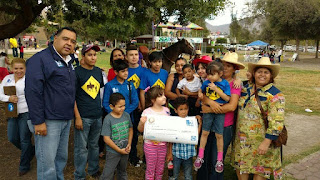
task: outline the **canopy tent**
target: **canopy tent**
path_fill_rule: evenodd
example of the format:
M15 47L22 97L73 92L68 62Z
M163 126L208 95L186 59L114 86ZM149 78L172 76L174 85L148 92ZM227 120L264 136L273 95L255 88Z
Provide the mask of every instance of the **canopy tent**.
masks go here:
M186 27L191 29L198 30L203 30L204 28L198 25L193 23L189 23Z
M258 40L253 42L252 42L246 46L268 46L269 44L260 40Z
M165 28L171 29L186 30L203 30L204 28L198 25L193 23L189 23L187 26L183 26L179 24L174 24L170 22L166 23L162 23L162 22L157 25L154 25L154 27Z

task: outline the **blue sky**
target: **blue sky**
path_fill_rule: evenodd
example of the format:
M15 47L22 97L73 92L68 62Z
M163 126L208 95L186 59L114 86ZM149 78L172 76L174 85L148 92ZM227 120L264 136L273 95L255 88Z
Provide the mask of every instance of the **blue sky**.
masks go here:
M232 7L229 5L227 5L224 11L218 14L219 15L215 17L214 20L207 20L205 21L215 26L226 24L230 24L231 22L231 11ZM245 7L246 9L245 3L254 1L252 0L228 0L235 5L233 11L234 9L234 13L237 12L237 15L238 19L242 17L244 17L243 16L242 12Z

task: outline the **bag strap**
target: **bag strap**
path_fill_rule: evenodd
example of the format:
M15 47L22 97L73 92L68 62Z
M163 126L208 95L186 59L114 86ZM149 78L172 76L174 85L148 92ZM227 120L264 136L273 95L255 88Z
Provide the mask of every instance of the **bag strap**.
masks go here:
M132 80L128 81L129 95L129 103L132 104L132 102L131 95L132 94L131 90L132 92L131 87L131 81Z
M265 111L263 110L260 99L257 92L256 86L253 87L255 87L255 91L254 92L257 103L259 107L264 121L265 127L267 130L268 128L268 124L267 115Z

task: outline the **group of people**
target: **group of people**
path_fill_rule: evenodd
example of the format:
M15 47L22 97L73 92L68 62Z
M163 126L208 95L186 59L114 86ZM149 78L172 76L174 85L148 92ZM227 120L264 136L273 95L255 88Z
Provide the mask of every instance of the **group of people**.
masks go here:
M239 180L248 179L249 174L254 174L255 179L269 179L271 174L277 179L282 179L281 158L280 148L272 146L271 142L277 138L283 127L284 117L284 96L273 84L281 65L271 63L269 57L262 57L258 63L248 65L250 79L244 84L236 75L236 71L246 67L238 61L238 55L234 52L226 53L220 62L212 60L210 56L197 57L190 65L183 57L175 60L175 73L168 74L162 67L163 55L161 51L155 51L148 55L149 68L142 67L139 63L139 53L136 46L128 45L125 52L120 49L115 49L111 52L110 61L111 67L107 74L95 65L100 48L95 45L87 45L82 48L80 66L74 68L72 55L76 44L76 31L68 26L58 30L54 37L54 41L44 50L32 56L27 62L20 58L14 58L11 64L14 73L6 76L0 85L0 101L18 103L18 117L8 119L8 138L21 152L19 175L25 175L30 169L30 162L35 154L37 161L37 179L64 179L63 171L67 162L69 135L72 120L74 120L74 179L86 179L86 172L93 177L103 179L113 179L116 171L117 179L128 179L127 168L128 161L138 168L142 162L137 154L138 135L144 131L144 126L148 115L177 116L184 118L188 116L197 116L199 131L199 144L197 149L195 145L150 140L145 139L143 145L146 166L145 179L162 179L166 162L173 161L173 179L179 179L180 168L182 165L185 179L193 179L192 169L197 170L197 179L223 179L224 161L229 146L233 140L231 157L232 165L236 170ZM106 146L106 161L102 174L99 170L99 156ZM255 96L256 92L264 110L268 115L268 127L266 127ZM16 95L6 96L3 90L5 86L16 86ZM31 143L32 133L34 134L35 146Z

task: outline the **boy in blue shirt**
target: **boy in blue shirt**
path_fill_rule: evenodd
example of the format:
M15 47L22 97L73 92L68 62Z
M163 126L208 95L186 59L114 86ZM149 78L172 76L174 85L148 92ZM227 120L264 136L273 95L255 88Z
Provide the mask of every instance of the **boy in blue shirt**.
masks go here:
M205 113L203 115L203 122L201 139L200 140L199 153L194 165L196 172L200 168L203 162L204 151L207 141L208 136L211 131L215 132L215 135L217 140L217 144L218 154L217 161L215 167L216 172L221 173L223 170L223 138L224 120L225 114ZM223 64L219 62L215 61L209 64L206 69L207 73L207 79L203 84L201 88L202 92L203 93L199 92L199 98L202 99L204 93L208 98L221 104L226 104L230 99L230 95L231 95L229 82L221 78L223 74Z
M128 77L128 66L127 62L123 61L114 61L114 65L113 66L116 76L112 81L108 82L105 86L103 99L103 103L102 104L108 114L112 111L109 105L109 99L111 94L116 92L120 93L125 97L126 105L125 112L129 113L130 114L131 113L137 108L139 103L139 99L133 83L126 80Z
M161 51L153 51L148 57L150 64L150 69L147 69L144 74L141 81L139 88L140 88L140 101L143 111L145 108L145 89L148 87L159 86L164 89L165 89L165 85L168 77L168 72L162 68L163 55Z
M126 59L128 62L129 67L128 69L129 75L127 81L132 82L133 82L135 88L137 92L138 95L140 93L139 88L141 80L142 77L145 71L145 67L144 69L140 64L139 66L139 53L137 47L134 45L128 45L126 51ZM138 137L139 133L137 129L141 116L141 105L139 102L139 106L132 112L131 116L133 127L133 136L131 150L129 155L130 163L134 165L135 167L139 167L142 162L138 156L137 155L137 148L136 148L138 141Z

